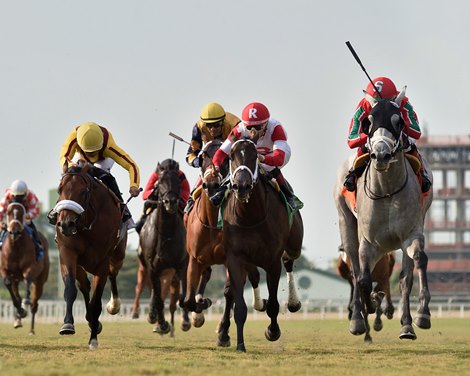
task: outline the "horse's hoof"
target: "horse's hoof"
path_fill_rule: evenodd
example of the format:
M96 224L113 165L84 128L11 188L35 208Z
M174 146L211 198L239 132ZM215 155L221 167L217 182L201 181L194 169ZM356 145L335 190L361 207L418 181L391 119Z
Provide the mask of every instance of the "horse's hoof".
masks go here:
M98 340L96 339L92 339L91 341L90 339L89 346L89 350L97 350L98 348Z
M430 315L418 314L416 318L415 316L414 323L418 328L423 329L430 329L431 327Z
M23 326L21 320L22 319L16 319L14 322L13 328L14 327L16 329L21 327Z
M257 300L253 305L253 307L256 311L261 312L265 312L267 308L267 300L265 299L259 299L261 300Z
M280 338L281 334L279 327L278 326L277 330L272 330L272 329L271 325L269 325L265 332L265 336L267 340L272 341L276 341Z
M134 311L132 314L132 319L139 319L139 313L138 311Z
M301 302L299 300L297 303L293 304L288 304L287 309L288 307L289 312L294 313L300 310L301 306Z
M186 320L181 322L181 330L185 332L190 330L191 326L191 322Z
M162 335L167 334L170 332L171 328L170 324L166 321L165 321L161 324L157 324L153 330L154 333L157 333Z
M399 336L400 339L407 339L416 340L417 338L417 337L411 325L403 325Z
M366 332L366 328L365 323L363 319L361 320L354 319L350 321L349 330L351 334L356 335L361 335L365 333Z
M241 352L246 353L246 349L244 343L240 343L242 344L237 344L237 352Z
M33 330L32 329L29 333L30 336L34 336L35 335L35 331Z
M383 328L383 324L382 320L375 320L374 323L373 327L376 332L377 330L377 332L382 330Z
M200 313L192 312L191 319L192 324L195 328L199 328L202 327L205 322L205 318L203 313Z
M224 339L219 337L216 343L218 347L230 347L231 343L230 341L230 337L228 335L227 338Z
M61 328L59 332L60 335L71 335L75 334L75 332L74 325L69 323L64 323Z
M106 306L107 310L108 313L112 315L119 313L121 304L121 302L119 298L117 298L109 301Z
M372 343L372 336L371 338L370 334L366 334L364 338L364 342L367 343Z

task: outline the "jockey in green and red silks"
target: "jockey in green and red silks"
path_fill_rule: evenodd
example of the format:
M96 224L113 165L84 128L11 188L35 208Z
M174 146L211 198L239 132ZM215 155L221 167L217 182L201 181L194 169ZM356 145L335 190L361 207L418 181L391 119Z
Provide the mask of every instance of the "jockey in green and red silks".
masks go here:
M387 99L394 100L399 93L393 81L386 77L377 77L369 83L364 91L365 96L359 103L353 116L350 123L347 143L350 148L357 148L357 154L356 158L367 152L366 145L368 136L363 131L364 122L368 122L368 117L375 102L381 99ZM418 117L406 95L401 102L400 109L405 125L404 132L409 142L406 152L420 159L415 143L421 136L421 130L419 124ZM355 169L351 166L349 173L346 178L344 185L350 191L355 191L357 178L361 175L365 167L365 165ZM421 170L423 180L422 191L426 192L430 189L431 183L425 171Z

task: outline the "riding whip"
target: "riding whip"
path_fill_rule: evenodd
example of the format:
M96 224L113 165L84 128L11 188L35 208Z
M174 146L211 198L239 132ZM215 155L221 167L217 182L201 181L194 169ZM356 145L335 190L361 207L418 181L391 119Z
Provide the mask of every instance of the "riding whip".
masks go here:
M372 85L378 94L381 100L382 99L383 99L379 91L373 82L366 70L357 54L349 41L345 41L346 44L353 56L364 72Z
M182 138L183 137L178 136L175 134L171 132L169 132L169 135L177 140L185 143L191 146L191 144Z

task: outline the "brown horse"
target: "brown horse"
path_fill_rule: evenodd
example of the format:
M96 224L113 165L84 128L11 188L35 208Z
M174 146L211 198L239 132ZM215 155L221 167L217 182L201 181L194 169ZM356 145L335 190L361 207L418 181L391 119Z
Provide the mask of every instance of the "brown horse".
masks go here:
M210 299L203 298L204 289L210 278L212 265L226 264L226 256L223 244L223 234L222 227L218 223L219 208L212 204L209 198L218 191L224 176L228 175L228 162L221 166L220 173L214 173L212 158L222 143L217 140L206 143L201 153L202 159L201 173L202 183L202 191L200 195L195 201L194 207L185 218L186 232L186 246L189 256L189 260L187 276L187 292L184 305L191 311L193 311L192 322L195 327L203 326L204 320L203 310L211 304ZM228 334L230 323L230 315L233 304L233 296L228 275L227 276L224 292L226 303L223 315L218 326L218 345L225 347L230 346L230 338ZM253 305L256 310L263 312L266 308L266 300L261 299L259 285L260 276L257 267L251 264L247 264L244 279L247 275L253 287L254 299Z
M26 208L21 204L13 202L8 205L6 214L8 234L1 249L1 273L3 281L11 296L12 302L16 310L16 318L13 326L17 328L22 326L21 319L27 316L26 306L30 305L31 312L32 316L31 321L30 334L35 335L35 318L38 308L38 301L42 295L44 286L47 280L49 272L49 264L48 243L46 239L42 234L38 232L39 238L44 250L43 256L36 262L36 247L25 223ZM25 280L26 288L26 297L22 300L19 291L19 283Z
M376 316L373 327L375 331L380 331L383 327L383 323L381 317L383 313L389 320L393 318L394 308L391 298L390 285L390 279L395 263L395 257L393 253L388 253L381 258L375 266L371 274L372 281L376 283L373 292L373 298L376 302ZM353 293L354 291L353 279L351 269L351 261L341 246L339 248L340 255L337 262L337 271L340 276L349 282L351 290L350 291L350 298L348 306L348 319L351 320L352 314ZM371 342L370 330L368 322L366 322L366 331L364 340L367 342ZM385 299L385 308L383 311L381 304L384 297Z
M188 258L185 246L185 230L183 222L183 216L179 206L181 184L178 172L180 167L176 161L171 160L168 164L158 164L157 169L159 178L153 194L156 198L156 208L149 215L140 233L140 244L145 262L145 267L149 270L152 287L148 319L151 324L156 324L155 331L160 334L167 334L171 329L170 324L164 319L164 302L162 298L161 274L165 269L174 268L178 279L182 282L183 289L180 299L181 304L185 294L186 282L186 274ZM183 318L182 329L185 331L190 329L189 317L185 308L180 304L183 309Z
M293 261L300 256L303 237L303 225L299 210L295 211L291 219L285 202L265 176L259 173L258 162L258 155L256 146L250 139L239 139L233 143L230 155L230 169L231 193L228 198L224 212L223 237L223 242L226 252L228 269L235 302L234 311L234 316L237 327L237 350L245 352L244 335L243 330L247 315L247 308L243 295L244 278L243 273L246 263L253 264L264 269L266 273L269 296L267 303L267 313L272 321L265 332L265 337L272 342L280 338L281 333L277 320L279 305L277 294L282 265L281 258L284 263L288 277L290 295L295 292L292 275L293 267ZM301 307L296 294L295 299L289 296L288 309L293 312Z
M73 166L66 170L62 177L58 190L59 198L53 212L58 213L58 220L56 224L56 238L60 256L61 273L65 285L64 296L66 304L66 316L59 332L62 336L75 334L73 311L73 305L77 295L76 280L83 295L86 307L86 318L91 331L89 342L89 349L98 349L98 336L102 328L99 318L102 310L102 295L108 276L111 284L111 298L107 305L107 311L111 314L117 314L120 309L120 301L117 288L116 277L123 264L127 240L127 226L122 224L121 205L120 200L100 181L92 176L94 167L88 164L83 167ZM91 285L87 276L87 272L93 275L93 292L90 297Z
M160 278L161 288L161 297L164 302L169 296L169 307L171 318L170 325L171 323L170 337L174 337L174 315L176 311L181 289L180 282L176 274L176 271L173 267L162 271ZM145 260L142 260L142 254L139 246L138 255L138 261L137 280L135 288L135 296L132 311L132 319L138 319L140 315L140 298L146 286L151 293L152 285L147 268L145 266ZM183 312L182 330L186 329L187 320L184 316L185 312ZM156 325L153 332L158 332L158 328Z

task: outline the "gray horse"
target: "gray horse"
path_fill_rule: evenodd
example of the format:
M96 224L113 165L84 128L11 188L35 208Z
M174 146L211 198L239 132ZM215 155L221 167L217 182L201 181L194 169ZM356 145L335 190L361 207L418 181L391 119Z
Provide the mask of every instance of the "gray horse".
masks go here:
M402 132L405 126L399 108L405 94L404 88L395 100L382 100L374 104L368 119L371 123L363 130L368 136L368 148L370 152L370 160L363 175L357 180L356 208L342 195L344 179L350 163L345 162L338 172L334 195L339 217L339 226L342 244L352 263L354 290L353 311L349 329L352 334L359 335L366 333L367 315L375 311L376 301L371 297L372 287L371 271L384 254L400 248L403 252L402 270L400 276L400 287L402 296L403 312L401 319L402 328L400 334L400 339L417 339L413 329L409 298L413 283L413 271L416 266L419 274L419 298L420 304L414 322L419 328L427 329L431 327L429 304L430 298L427 280L427 256L425 252L423 231L425 215L432 202L432 189L427 197L421 197L421 187L413 168L405 156ZM422 160L432 182L432 175L427 162Z

